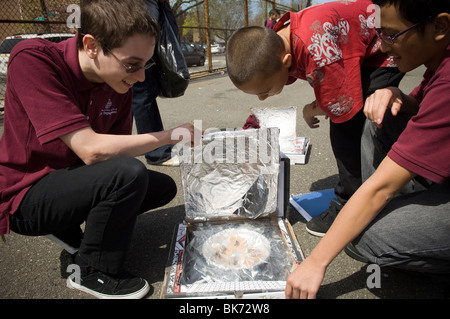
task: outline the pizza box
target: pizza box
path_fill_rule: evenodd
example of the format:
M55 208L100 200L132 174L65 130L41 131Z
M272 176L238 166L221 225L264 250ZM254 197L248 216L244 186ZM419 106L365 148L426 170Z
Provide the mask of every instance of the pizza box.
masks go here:
M293 149L290 150L286 150L284 153L290 160L291 165L298 164L305 164L307 160L307 157L310 145L310 141L309 138L305 137L296 137L293 143Z
M176 225L163 283L161 298L218 298L222 299L249 298L284 298L286 278L295 267L304 259L303 254L290 224L286 217L287 208L289 204L289 179L290 167L289 158L280 157L279 144L279 128L264 128L263 129L228 132L222 132L203 137L201 145L190 150L190 161L180 160L180 169L185 200L186 217L183 223ZM215 158L212 162L210 156Z

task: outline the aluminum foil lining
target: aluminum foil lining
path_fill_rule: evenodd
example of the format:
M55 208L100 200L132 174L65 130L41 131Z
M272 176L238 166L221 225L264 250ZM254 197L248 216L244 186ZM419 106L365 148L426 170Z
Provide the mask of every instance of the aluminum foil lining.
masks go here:
M269 219L251 220L245 222L231 222L219 224L198 225L188 237L188 241L184 255L183 272L181 279L182 284L254 281L272 281L285 280L291 271L294 264L285 245L279 228L270 223Z
M186 219L195 221L219 219L226 219L236 217L255 218L268 215L276 211L280 152L279 145L279 128L263 128L237 131L221 131L204 135L200 144L193 148L186 148L182 151L189 153L180 154L180 168L185 200Z

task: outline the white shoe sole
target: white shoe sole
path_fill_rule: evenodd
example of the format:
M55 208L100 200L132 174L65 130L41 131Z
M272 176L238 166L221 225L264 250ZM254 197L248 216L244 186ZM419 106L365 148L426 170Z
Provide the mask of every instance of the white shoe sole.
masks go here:
M162 166L176 167L180 165L179 159L178 156L174 156L176 157L173 157L166 161L160 164Z
M326 233L316 232L309 229L307 228L309 227L305 227L308 233L310 233L312 235L319 237L323 237L325 234Z
M141 299L145 296L146 296L148 292L150 287L146 280L144 280L145 284L144 287L137 291L136 292L124 295L112 295L104 294L94 291L79 284L71 280L70 276L68 279L67 277L67 287L71 289L77 289L84 292L92 295L100 299Z

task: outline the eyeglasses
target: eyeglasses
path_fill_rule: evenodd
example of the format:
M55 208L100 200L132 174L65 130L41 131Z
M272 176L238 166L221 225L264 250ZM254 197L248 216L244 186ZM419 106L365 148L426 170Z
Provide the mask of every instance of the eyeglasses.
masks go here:
M105 47L104 49L110 53L125 69L127 73L134 73L142 69L146 70L150 68L156 64L153 59L150 59L144 66L132 65L127 66L116 56L112 53L112 51Z
M390 45L394 44L395 39L413 29L423 23L424 22L420 22L413 25L405 30L398 33L392 36L386 35L383 34L380 28L375 29L375 32L378 37L385 42Z

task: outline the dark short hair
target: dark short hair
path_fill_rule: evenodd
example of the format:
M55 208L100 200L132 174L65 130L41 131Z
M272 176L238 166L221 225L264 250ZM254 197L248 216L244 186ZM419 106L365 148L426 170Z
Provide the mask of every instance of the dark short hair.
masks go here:
M142 34L157 38L159 33L159 27L157 21L152 17L147 9L143 0L81 0L81 25L78 31L81 34L91 34L99 43L104 48L113 49L122 46L127 39L135 34ZM78 36L78 49L83 49L82 36Z
M274 8L269 11L269 15L279 15L281 14L279 10Z
M285 49L284 44L280 36L272 29L261 26L252 26L239 29L232 34L227 44L227 54L226 58L228 75L233 83L239 85L249 82L255 75L262 76L269 76L280 70L282 65L281 58Z
M389 5L392 5L396 7L401 17L402 18L414 24L424 22L430 21L434 18L441 13L450 13L450 0L373 0L373 3L381 7Z

